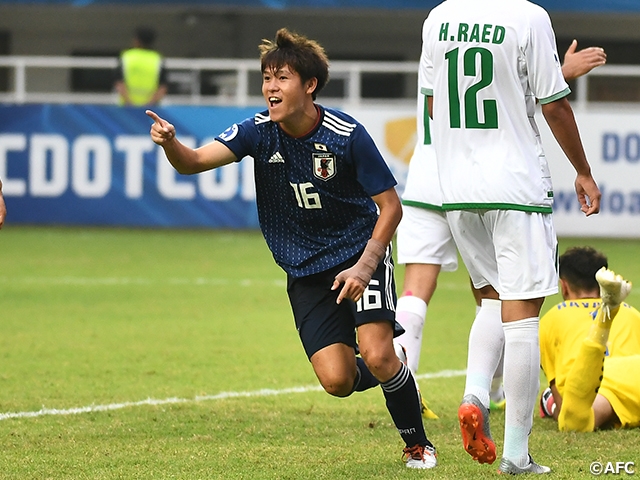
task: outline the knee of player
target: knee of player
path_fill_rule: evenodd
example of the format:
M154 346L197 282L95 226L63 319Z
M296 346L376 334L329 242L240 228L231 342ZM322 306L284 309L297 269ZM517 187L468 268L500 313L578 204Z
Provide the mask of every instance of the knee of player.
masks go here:
M320 380L321 385L328 394L338 397L348 397L353 391L355 378L349 378L338 375L324 375Z
M380 381L385 381L387 380L397 373L398 369L400 366L400 362L393 351L390 351L378 349L362 350L361 354L367 366L373 375Z

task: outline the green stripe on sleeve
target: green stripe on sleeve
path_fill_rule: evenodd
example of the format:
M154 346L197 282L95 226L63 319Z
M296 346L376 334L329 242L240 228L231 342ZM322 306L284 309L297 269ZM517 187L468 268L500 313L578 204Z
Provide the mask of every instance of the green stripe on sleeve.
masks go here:
M567 96L572 92L568 86L566 89L552 96L542 99L538 99L539 103L542 104L547 104L558 100Z

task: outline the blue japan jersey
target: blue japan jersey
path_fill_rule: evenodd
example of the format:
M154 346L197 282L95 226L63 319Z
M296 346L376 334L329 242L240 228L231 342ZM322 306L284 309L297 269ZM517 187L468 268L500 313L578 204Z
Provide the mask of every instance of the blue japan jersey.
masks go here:
M254 159L258 216L262 232L277 264L294 277L306 276L327 270L354 256L363 249L370 238L378 217L377 208L371 197L381 193L396 185L396 181L369 134L356 120L342 112L319 106L320 119L316 127L304 137L294 138L288 135L263 112L230 127L216 139L226 145L240 159L251 155Z

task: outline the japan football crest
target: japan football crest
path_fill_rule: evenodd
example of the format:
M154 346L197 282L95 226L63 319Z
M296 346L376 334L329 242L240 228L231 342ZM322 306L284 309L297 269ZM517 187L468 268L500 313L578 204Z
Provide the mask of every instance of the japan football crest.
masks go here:
M334 154L327 152L321 153L313 153L313 172L316 177L322 180L326 181L335 176L336 172L336 158Z

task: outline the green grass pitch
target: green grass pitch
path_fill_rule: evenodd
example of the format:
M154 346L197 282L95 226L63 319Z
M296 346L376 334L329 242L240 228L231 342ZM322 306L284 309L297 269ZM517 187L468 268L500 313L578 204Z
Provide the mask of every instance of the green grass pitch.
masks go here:
M259 232L7 227L0 232L0 479L316 479L495 478L497 466L477 465L462 449L455 415L465 379L460 375L432 378L431 374L465 368L467 335L475 310L465 270L443 274L429 310L420 368L422 392L441 419L425 421L428 434L439 450L439 465L433 472L408 471L401 462L402 441L393 428L379 388L341 400L321 392L298 339L285 291L285 275L274 263ZM557 432L554 423L536 418L530 444L536 460L553 468L553 479L593 478L589 471L591 462L633 462L640 471L640 438L638 430L571 434ZM561 253L569 245L590 244L608 254L611 268L640 285L640 240L560 239ZM492 413L492 428L500 454L504 415ZM640 306L640 290L635 290L627 301ZM402 285L402 267L395 272L399 292ZM560 300L557 296L546 300L544 311Z

